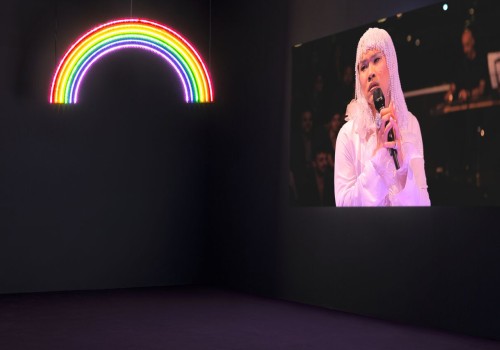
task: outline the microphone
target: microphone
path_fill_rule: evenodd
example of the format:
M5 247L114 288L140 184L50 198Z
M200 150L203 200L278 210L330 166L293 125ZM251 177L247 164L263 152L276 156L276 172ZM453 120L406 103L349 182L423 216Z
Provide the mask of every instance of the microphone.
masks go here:
M373 92L373 97L374 103L376 110L380 113L381 109L385 108L385 98L381 89L380 88L376 88ZM396 169L400 168L396 149L392 148L388 150L393 158ZM394 134L393 129L391 129L388 134L388 141L394 141ZM389 122L386 122L386 126L387 124Z

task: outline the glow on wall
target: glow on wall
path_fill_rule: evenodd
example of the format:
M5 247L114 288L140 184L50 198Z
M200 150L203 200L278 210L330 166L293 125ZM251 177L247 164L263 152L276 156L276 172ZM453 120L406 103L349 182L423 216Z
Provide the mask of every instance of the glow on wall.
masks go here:
M178 33L163 25L144 19L122 19L103 24L91 30L78 39L68 50L59 64L52 82L49 101L54 104L73 104L78 102L78 96L81 86L86 74L95 62L109 53L128 48L142 49L158 55L174 68L180 80L184 93L185 101L189 103L200 103L213 102L214 98L210 76L203 61L192 45Z

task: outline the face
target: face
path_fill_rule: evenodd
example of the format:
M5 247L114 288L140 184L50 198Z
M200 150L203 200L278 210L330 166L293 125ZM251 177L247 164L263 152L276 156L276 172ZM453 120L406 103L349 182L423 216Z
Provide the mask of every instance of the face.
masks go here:
M357 66L361 90L365 98L368 102L374 114L376 112L373 100L373 90L378 87L381 88L385 98L385 105L388 106L390 102L390 79L385 55L381 51L374 49L365 51L360 60L358 68Z
M475 42L474 38L472 34L469 30L465 30L462 35L462 41L463 51L466 56L470 58L472 58L474 54L474 46Z
M336 132L339 131L341 124L341 117L339 113L335 113L332 117L330 126L332 130Z
M323 90L324 83L323 81L323 77L320 75L319 75L315 78L314 85L314 90L319 92Z
M345 67L343 75L343 82L347 85L351 84L353 82L354 72L351 65Z
M301 118L301 125L303 132L307 133L311 132L312 128L312 114L310 111L306 111L302 113Z
M324 174L327 168L328 164L328 158L326 153L322 152L321 152L317 154L315 158L315 164L314 164L316 169L320 174Z

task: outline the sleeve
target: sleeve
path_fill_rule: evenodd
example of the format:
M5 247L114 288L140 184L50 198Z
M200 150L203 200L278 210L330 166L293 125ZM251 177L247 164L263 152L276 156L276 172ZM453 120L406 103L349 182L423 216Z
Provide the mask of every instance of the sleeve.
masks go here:
M357 162L353 142L344 126L340 131L337 139L335 157L335 166L334 181L336 206L383 206L388 205L388 188L383 178L378 174L373 161L368 161L361 165L362 169L358 176L356 169Z
M391 205L396 206L430 206L430 201L426 179L424 157L422 137L419 125L417 120L413 115L409 114L410 119L409 121L410 127L407 132L402 132L402 145L405 163L397 172L398 181L399 187L391 199Z
M404 157L404 161L400 169L396 171L392 159L386 149L381 149L371 157L366 157L367 161L360 161L356 152L355 142L346 128L342 128L337 139L335 158L335 174L334 179L336 206L430 206L430 201L427 189L423 152L423 143L418 122L414 116L410 115L410 127L408 131L402 132L403 136L402 148Z

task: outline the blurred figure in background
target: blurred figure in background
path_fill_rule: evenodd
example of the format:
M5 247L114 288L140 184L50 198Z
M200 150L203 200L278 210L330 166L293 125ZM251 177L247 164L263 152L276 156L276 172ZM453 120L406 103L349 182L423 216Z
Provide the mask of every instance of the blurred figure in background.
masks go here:
M315 148L313 153L314 155L311 168L304 174L305 176L297 180L297 203L302 206L335 206L333 172L329 160L331 158L331 154L327 150L320 146Z
M457 64L455 69L454 80L450 85L450 89L445 95L445 101L451 103L455 101L462 102L475 101L485 96L487 92L487 83L488 71L486 57L476 47L476 39L473 31L471 27L466 27L461 34L461 40L463 52L463 57Z

